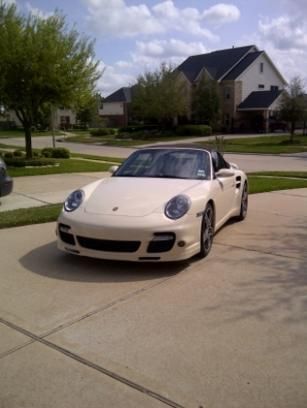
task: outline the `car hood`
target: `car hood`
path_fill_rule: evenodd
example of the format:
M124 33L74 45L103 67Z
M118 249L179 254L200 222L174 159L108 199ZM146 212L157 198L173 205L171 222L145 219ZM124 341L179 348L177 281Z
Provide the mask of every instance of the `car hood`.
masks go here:
M147 215L153 212L159 212L164 211L165 204L173 197L181 193L188 193L189 190L203 181L195 180L157 178L139 178L117 177L110 177L112 178L102 180L86 200L83 208L86 213L115 216L132 216L139 217Z

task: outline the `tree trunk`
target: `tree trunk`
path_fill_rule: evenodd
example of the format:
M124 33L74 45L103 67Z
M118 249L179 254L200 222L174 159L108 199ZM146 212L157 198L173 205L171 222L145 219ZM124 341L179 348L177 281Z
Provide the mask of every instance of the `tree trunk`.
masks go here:
M31 126L24 126L25 136L25 142L26 154L26 158L31 159L32 157L32 148L31 131Z

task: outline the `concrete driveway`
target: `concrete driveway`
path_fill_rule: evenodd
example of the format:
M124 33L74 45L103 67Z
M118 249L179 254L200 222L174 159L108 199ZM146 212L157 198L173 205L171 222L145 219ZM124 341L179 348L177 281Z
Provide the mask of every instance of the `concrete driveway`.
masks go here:
M307 404L307 268L307 189L254 195L250 197L250 212L244 223L230 223L216 235L213 250L207 259L175 265L115 263L76 257L58 252L55 244L54 223L24 227L0 231L0 408L129 407L253 408L305 408Z

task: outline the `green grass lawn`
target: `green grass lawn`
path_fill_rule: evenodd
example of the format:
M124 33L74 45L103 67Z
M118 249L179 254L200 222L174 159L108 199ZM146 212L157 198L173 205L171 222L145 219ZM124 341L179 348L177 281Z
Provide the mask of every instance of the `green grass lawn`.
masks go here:
M53 167L41 167L25 168L9 167L8 170L9 175L13 177L30 176L42 175L55 174L67 173L86 172L99 172L108 171L112 164L110 163L102 163L98 161L89 161L74 159L53 159L54 162L59 164L59 166Z
M248 175L249 185L249 192L250 194L282 190L301 188L307 188L307 179L303 180L295 180L288 178L270 178L252 175Z
M55 204L38 207L2 212L0 214L0 229L25 225L43 223L55 221L58 217L62 207L61 203ZM263 177L263 175L276 175L277 172L267 172L263 173L255 173L252 175L248 175L249 185L249 193L252 194L286 189L307 188L307 180L295 180L287 178L299 173L303 176L307 175L306 172L298 172L284 173L278 172L279 174L286 175L285 177L275 178L271 178Z
M26 225L50 222L55 221L58 217L62 208L63 204L55 204L38 207L29 208L23 209L19 209L10 211L0 212L0 229Z
M224 139L224 152L243 153L255 153L274 154L307 152L307 136L296 135L293 143L289 143L289 135L284 135L280 136L270 136L248 137L233 139ZM208 146L215 146L215 141L208 141L200 144Z

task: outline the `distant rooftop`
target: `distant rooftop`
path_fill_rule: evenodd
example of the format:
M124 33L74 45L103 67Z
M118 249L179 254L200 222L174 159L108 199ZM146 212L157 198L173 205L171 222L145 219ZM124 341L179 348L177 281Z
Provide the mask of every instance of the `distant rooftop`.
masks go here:
M235 47L228 49L220 50L205 54L188 57L177 69L185 74L186 77L192 82L196 80L201 71L205 68L213 79L217 80L221 79L224 75L229 73L250 53L259 53L255 45L248 45L250 46L239 47ZM252 59L245 61L251 63ZM243 69L244 64L240 67ZM253 58L257 58L255 54Z
M131 87L122 87L110 95L106 97L103 101L103 103L106 102L110 103L113 102L125 102L130 103L132 98L131 97Z

